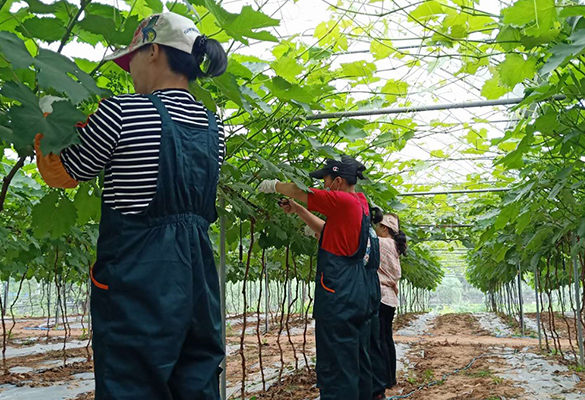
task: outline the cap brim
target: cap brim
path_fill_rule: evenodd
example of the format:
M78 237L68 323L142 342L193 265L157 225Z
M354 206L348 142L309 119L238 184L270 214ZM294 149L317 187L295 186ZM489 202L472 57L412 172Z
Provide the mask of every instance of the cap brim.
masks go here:
M325 168L323 168L321 169L310 173L309 176L316 179L322 179L329 174L329 170Z
M105 57L104 56L104 60L109 61L114 61L118 65L124 70L130 72L129 68L129 64L132 58L132 55L135 50L137 50L137 46L136 48L127 48L119 50Z

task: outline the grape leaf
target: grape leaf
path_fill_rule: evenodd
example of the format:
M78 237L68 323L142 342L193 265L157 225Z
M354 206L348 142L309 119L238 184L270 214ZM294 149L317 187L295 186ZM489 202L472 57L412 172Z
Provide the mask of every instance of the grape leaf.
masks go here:
M410 20L417 20L423 22L425 22L440 15L445 13L443 8L439 1L432 0L426 1L420 5L414 10L408 14Z
M540 71L540 73L545 74L549 73L558 67L581 55L585 52L585 35L583 30L578 30L567 39L573 43L568 44L566 43L561 43L554 46L548 51L552 54Z
M266 82L266 86L272 91L275 96L284 101L290 101L294 100L301 103L310 104L315 100L317 96L325 94L325 92L330 90L331 86L313 85L305 85L301 86L287 82L286 80L280 77L274 77L271 81Z
M92 189L91 185L86 183L81 185L77 191L74 199L74 203L77 210L77 224L83 225L91 221L99 221L101 216L101 198L92 193L90 193Z
M370 50L375 60L379 60L384 59L388 57L395 52L392 42L390 40L380 39L376 39L371 41Z
M403 97L407 95L409 86L407 82L403 81L398 81L393 79L389 79L385 85L381 88L381 92L384 93L386 98L388 102L392 103L396 101L398 97Z
M204 104L206 108L216 113L217 108L214 100L210 92L201 86L196 81L190 82L190 90L196 99Z
M585 16L585 6L580 5L577 5L573 6L567 6L563 8L560 12L560 17L565 18L573 16Z
M33 17L24 21L21 27L17 28L19 32L28 37L37 38L49 43L61 40L66 31L65 27L62 21L56 18L43 18Z
M545 33L553 27L558 18L555 0L518 0L511 6L502 10L503 19L504 23L519 27L525 27L525 31L528 35L537 36Z
M499 64L498 69L501 82L510 88L514 88L518 84L522 82L526 79L530 79L534 78L536 71L536 59L529 57L526 61L523 56L518 54L508 54L503 62Z
M271 65L272 69L280 76L290 82L294 82L297 75L298 75L304 70L303 66L298 64L295 58L290 56L283 56L274 61Z
M0 31L0 50L15 69L28 68L33 63L33 59L22 40L18 36L13 33Z
M242 97L240 88L236 81L235 76L230 73L225 73L219 77L212 78L217 87L221 90L224 95L238 105L243 107L244 101Z
M57 154L64 148L77 142L77 134L74 124L85 119L84 114L79 111L70 103L66 101L53 102L53 112L45 118L40 108L37 100L33 100L30 96L32 92L21 89L25 85L21 85L20 92L16 93L15 85L7 85L2 91L3 95L9 94L23 104L11 108L11 126L13 133L11 141L17 149L22 149L32 144L37 132L46 135L41 143L42 149L45 154L52 152Z
M125 22L122 27L111 18L106 17L99 15L87 14L84 19L76 25L82 29L92 34L100 36L104 40L110 45L126 45L130 43L133 37L135 31L139 23L139 17L135 15L130 16Z
M100 95L104 94L103 90L98 88L94 80L87 74L80 69L75 63L64 56L49 50L40 48L38 55L34 59L35 66L38 71L37 75L39 86L45 89L54 89L61 93L65 93L72 101L75 104L87 99L92 95ZM72 75L78 79L73 79L70 75Z
M497 69L492 71L492 78L488 79L484 84L481 91L481 95L485 97L485 98L489 100L498 99L511 90L505 87L500 84L500 77Z
M77 218L77 211L74 204L68 198L60 198L58 191L52 191L41 199L39 203L34 206L32 212L32 222L34 226L34 234L40 238L48 234L50 238L55 239L67 234L74 225Z
M267 15L248 6L244 6L239 13L235 14L229 12L224 9L213 0L192 0L193 3L207 8L215 17L219 26L224 29L229 36L245 44L250 44L246 38L250 38L260 40L278 42L278 39L268 31L256 31L259 29L276 26L280 24L280 20L272 18Z

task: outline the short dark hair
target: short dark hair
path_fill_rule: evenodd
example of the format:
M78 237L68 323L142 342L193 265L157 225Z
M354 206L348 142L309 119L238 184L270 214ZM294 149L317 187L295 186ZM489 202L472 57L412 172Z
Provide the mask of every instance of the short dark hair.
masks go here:
M205 77L214 77L222 75L226 71L228 62L226 53L221 45L217 40L208 38L204 34L196 38L191 53L187 53L183 51L164 45L160 45L167 57L170 69L175 73L186 76L191 81ZM146 50L149 46L144 46L140 50Z

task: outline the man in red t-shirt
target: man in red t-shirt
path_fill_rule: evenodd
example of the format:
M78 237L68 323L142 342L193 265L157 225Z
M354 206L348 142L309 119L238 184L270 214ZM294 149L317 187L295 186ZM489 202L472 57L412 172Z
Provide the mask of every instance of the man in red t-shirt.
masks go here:
M364 265L364 259L369 233L369 206L364 194L354 191L358 178L363 180L364 165L349 156L342 156L340 160L327 160L325 167L310 174L314 178L324 180L325 190L311 189L308 194L293 183L283 183L276 180L263 181L257 190L266 193L277 193L308 204L308 210L293 201L281 202L285 212L296 212L320 238L316 280L314 315L316 321L317 373L317 383L321 393L321 400L371 400L371 376L368 384L360 370L369 359L360 358L360 350L369 346L363 342L368 339L367 324L369 292ZM310 212L318 212L326 216L326 222Z

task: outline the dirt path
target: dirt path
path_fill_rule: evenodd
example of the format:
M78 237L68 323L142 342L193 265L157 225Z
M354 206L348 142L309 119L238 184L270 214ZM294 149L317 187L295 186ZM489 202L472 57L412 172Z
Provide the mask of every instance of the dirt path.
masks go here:
M515 399L546 400L553 399L576 400L585 398L585 374L573 371L557 360L538 354L538 339L510 337L497 337L482 326L481 319L487 317L467 314L419 314L403 316L398 321L400 335L395 336L400 359L398 375L399 385L387 391L389 399L397 399L407 395L413 400L496 399ZM246 358L246 398L269 399L314 400L319 396L313 367L315 359L314 326L310 320L304 342L304 321L297 317L290 320L290 340L285 328L280 335L274 325L268 334L263 334L263 320L261 326L260 345L256 333L256 321L254 316L249 316L244 343L244 354ZM8 363L11 373L0 378L0 400L39 398L46 400L93 400L92 364L85 348L67 350L68 365L63 366L62 351L49 351L9 359ZM239 398L243 374L240 344L243 318L235 317L230 320L227 341L227 389L232 398ZM23 341L17 350L25 351L45 341L44 331L21 329L23 333L39 335L18 337L17 341ZM262 350L262 371L259 357ZM496 333L504 328L496 326ZM54 337L50 342L59 343ZM264 385L261 379L264 371Z

